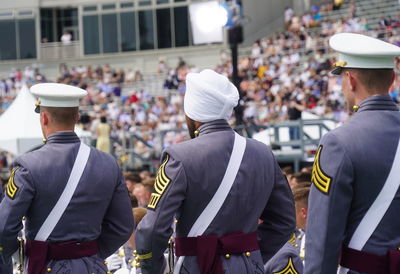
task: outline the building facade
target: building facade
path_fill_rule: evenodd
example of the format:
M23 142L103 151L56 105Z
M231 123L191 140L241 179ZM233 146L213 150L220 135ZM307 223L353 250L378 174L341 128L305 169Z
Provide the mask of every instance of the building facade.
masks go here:
M16 1L21 3L5 0L6 4L1 6L0 15L0 35L3 39L0 45L0 60L47 59L73 58L99 54L130 52L192 46L188 8L191 0L147 0L125 1L78 1L74 0L66 1Z

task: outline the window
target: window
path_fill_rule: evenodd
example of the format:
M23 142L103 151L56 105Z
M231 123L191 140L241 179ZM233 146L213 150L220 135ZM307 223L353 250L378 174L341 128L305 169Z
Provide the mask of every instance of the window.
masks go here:
M4 21L0 21L0 37L7 37L7 39L2 39L2 41L0 44L0 60L6 60L17 59L16 44L16 36L15 21L13 20L6 20Z
M118 39L117 18L116 14L103 14L102 17L102 23L103 45L103 52L105 53L109 53L118 52Z
M41 23L40 21L41 33L41 42L44 43L50 42L54 42L58 39L54 37L53 26L53 9L41 9L40 12L40 17Z
M97 10L97 6L85 6L83 9L85 12L96 11Z
M120 4L121 8L129 8L134 7L134 3L130 2L125 2L127 3L122 3Z
M153 11L151 10L146 10L142 11L139 11L139 26L140 44L140 48L141 50L150 49L154 49L154 36L153 15Z
M139 6L150 6L151 4L151 0L147 0L149 1L141 1L139 2Z
M0 17L12 17L14 14L14 12L12 11L1 11L0 13Z
M188 46L189 44L189 31L188 12L188 8L186 7L175 7L174 10L174 19L175 41L175 46L177 47Z
M18 14L20 16L33 16L33 11L31 10L22 10L24 11L19 11Z
M19 34L20 54L20 59L27 59L36 58L36 45L35 24L35 20L33 19L27 19L23 20L19 20L18 23Z
M104 10L109 10L117 8L116 7L116 5L114 4L106 4L102 6L103 11Z
M164 4L169 3L169 0L157 0L157 4Z
M99 45L99 28L98 15L86 15L88 16L83 16L83 21L84 43L84 53L87 54L97 54L100 52Z
M156 11L157 15L157 30L158 44L158 48L168 48L172 47L171 30L171 18L170 9L166 8L164 9L159 9Z
M131 51L136 50L136 34L135 13L133 12L126 12L120 14L121 26L121 50L124 51Z

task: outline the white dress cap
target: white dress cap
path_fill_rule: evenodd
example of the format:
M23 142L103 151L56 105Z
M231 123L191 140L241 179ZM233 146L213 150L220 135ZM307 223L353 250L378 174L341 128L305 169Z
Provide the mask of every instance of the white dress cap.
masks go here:
M205 69L199 73L189 73L186 77L186 91L184 101L184 110L186 115L194 121L203 122L207 122L220 119L228 120L232 113L234 107L238 104L239 94L237 89L228 79L228 78L209 69Z
M79 100L87 95L87 91L80 88L64 84L54 83L42 83L34 85L30 88L30 92L38 98L38 101L35 106L58 107L79 107Z
M338 60L334 65L333 74L340 74L342 68L353 68L376 69L394 69L394 58L400 55L400 47L394 45L365 35L350 33L340 33L332 36L329 41L329 44L332 49L339 53Z

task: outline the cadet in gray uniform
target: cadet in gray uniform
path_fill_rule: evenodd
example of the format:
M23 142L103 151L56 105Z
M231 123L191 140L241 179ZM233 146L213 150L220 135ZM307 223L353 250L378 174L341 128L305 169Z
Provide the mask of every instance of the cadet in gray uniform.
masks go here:
M67 190L72 179L71 170L78 167L74 165L82 146L80 140L74 132L74 126L79 117L78 112L79 99L87 94L85 90L61 84L39 84L31 87L31 92L39 97L38 105L43 133L47 141L42 148L19 157L14 161L14 168L7 186L5 198L0 205L0 263L7 262L18 247L17 236L22 227L22 217L26 217L26 250L29 263L25 268L29 274L37 274L45 271L57 273L107 273L107 268L102 261L128 240L132 232L134 224L128 193L116 160L110 155L88 147L89 155L80 178L76 187L64 211L59 212L55 205L63 204L59 199ZM54 228L46 231L44 223L48 218L54 211L62 214ZM50 233L46 240L38 240L38 230Z
M400 48L376 39L357 34L342 33L333 36L330 40L330 46L339 53L339 61L335 65L334 74L342 75L342 89L348 106L355 111L350 120L340 127L323 136L315 159L312 177L313 183L309 201L309 217L307 223L305 273L326 274L336 273L339 260L341 266L338 273L354 273L358 272L369 273L399 273L400 254L397 250L400 246L400 220L398 216L400 209L400 191L398 190L400 165L399 159L400 115L398 108L387 94L394 78L393 66L394 56L400 55Z
M296 211L296 229L289 241L265 264L265 274L282 274L286 273L297 274L302 274L303 272L304 257L305 251L305 235L304 231L306 227L308 205L309 187L300 187L302 186L293 188L293 193Z
M216 215L203 233L196 237L189 237L194 224L219 189L229 162L236 136L227 121L238 101L238 91L227 78L211 70L205 70L200 73L191 73L187 75L185 100L184 105L189 132L193 139L167 148L162 155L162 163L159 169L155 185L155 191L152 195L147 214L139 224L135 237L137 250L141 263L142 273L162 273L165 266L164 252L172 232L171 225L176 215L176 253L186 258L179 258L178 263L183 261L181 267L176 266L174 273L264 273L263 263L270 259L289 238L295 227L294 205L289 186L269 148L263 144L251 139L244 139L247 144L232 187L223 203ZM264 221L259 225L259 219Z

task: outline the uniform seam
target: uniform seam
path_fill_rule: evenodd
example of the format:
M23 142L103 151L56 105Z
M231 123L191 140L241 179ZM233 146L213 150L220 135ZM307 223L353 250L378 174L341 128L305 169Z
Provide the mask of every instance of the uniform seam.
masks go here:
M181 164L182 168L179 169L179 171L175 177L175 180L182 172L182 170L184 167L181 161L177 160L178 159L172 158L176 161ZM155 240L154 233L153 236L151 238L151 250L153 250L153 246L155 246L154 241ZM167 196L172 187L173 186L171 186L167 188L165 194L164 192L164 197ZM156 215L156 217L154 221L154 223L156 223L160 215L161 211L159 210ZM166 151L165 154L171 155L170 153ZM187 182L186 174L185 172L185 179ZM154 264L152 264L151 269L153 269ZM155 228L153 225L153 230L154 232ZM174 179L172 183L175 183ZM172 226L172 223L171 224Z
M339 145L339 146L343 152L343 155L344 157L342 157L338 168L334 175L332 175L332 178L337 178L336 174L341 174L341 172L344 167L344 161L345 157L348 159L351 165L351 170L353 170L353 164L350 157L348 155L344 145L340 142L339 143L339 138L333 133L330 135L333 136L335 140ZM328 211L329 216L331 216L333 209L331 206L333 202L333 199L329 199L329 213ZM335 190L336 184L333 184L332 188L332 197ZM328 239L329 233L328 229L326 230L325 239ZM323 259L324 262L326 259L326 252L324 252ZM328 220L327 226L329 229L330 225L330 220ZM349 216L346 216L346 220L347 218ZM345 235L341 235L342 237Z

